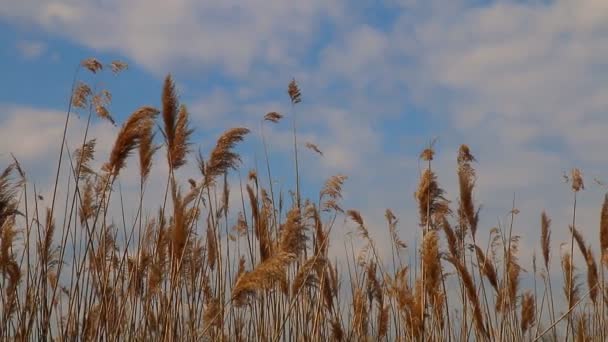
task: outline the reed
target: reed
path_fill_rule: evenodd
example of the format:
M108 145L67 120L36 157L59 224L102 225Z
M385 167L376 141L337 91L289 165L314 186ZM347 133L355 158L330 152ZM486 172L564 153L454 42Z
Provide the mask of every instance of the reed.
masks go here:
M517 233L515 202L510 212L509 225L486 230L479 222L483 212L476 200L476 162L470 146L460 145L455 171L458 193L453 198L441 186L432 162L436 153L431 143L419 156L426 166L421 170L415 195L418 217L398 219L391 209L384 210L388 230L383 231L369 223L364 212L342 204L348 177L339 173L328 178L311 200L310 182L302 183L295 106L302 101L299 85L293 80L287 85L290 107L281 112L292 115L295 173L293 202L287 202L289 188L276 187L265 127L280 127L284 115L271 110L260 118L267 177L259 178L257 170L242 172L241 144L251 144L248 127L227 128L207 150L209 154L193 156L194 138L190 114L180 99L171 75L164 79L160 110L142 105L120 124L109 110L112 97L108 90L97 91L75 76L57 163L57 170L50 207L42 206L43 200L15 157L0 175L0 340L130 340L389 341L602 340L606 337L604 268L608 263L608 195L598 207L600 213L599 252L587 244L577 222L576 201L584 187L581 170L574 169L568 178L574 195L570 240L560 254L563 294L552 291L551 251L557 242L552 241L551 220L544 211L540 216L540 251L543 266L527 265L520 253L521 240ZM71 151L67 140L72 111L88 112L89 120L100 120L115 125L116 137L108 155L100 155L97 137L89 137L88 124L83 141ZM120 74L129 67L118 60L106 65L93 57L80 63L79 70L98 77L104 73ZM125 192L133 157L138 160L139 193L131 206ZM154 170L168 170L161 192L148 187ZM419 241L404 238L398 227L403 224L422 228ZM328 158L314 141L302 144L319 158ZM196 177L181 179L181 168L199 169ZM529 288L523 279L530 266L534 275L534 288ZM579 269L575 264L574 245L585 264ZM379 234L388 234L388 245L380 244ZM578 271L586 273L586 284L579 280ZM335 254L343 244L346 257ZM536 275L540 274L543 280L537 288ZM156 158L161 148L167 155Z

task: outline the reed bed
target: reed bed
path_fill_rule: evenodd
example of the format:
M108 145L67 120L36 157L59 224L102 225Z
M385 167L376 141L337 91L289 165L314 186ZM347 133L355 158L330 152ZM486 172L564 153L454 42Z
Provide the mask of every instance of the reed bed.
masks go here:
M247 127L230 128L220 135L208 156L193 156L193 129L187 107L180 103L172 77L165 77L159 109L143 105L122 122L108 156L96 154L96 141L88 132L92 119L117 124L107 108L112 98L108 90L97 91L75 77L56 167L56 178L49 207L41 207L41 197L16 158L0 173L0 340L48 340L221 341L551 341L604 341L607 333L604 267L608 266L608 195L599 208L601 223L598 231L601 249L596 255L576 225L576 199L584 187L582 173L575 168L569 177L573 198L570 242L559 254L563 282L552 285L552 260L551 220L546 212L539 213L540 264L521 265L519 253L520 239L512 223L518 212L514 205L507 224L485 231L479 224L479 204L475 202L476 161L469 146L461 145L454 167L460 190L453 202L449 201L433 168L434 150L432 144L420 154L423 168L415 196L419 216L407 219L420 227L419 243L401 240L398 218L387 208L386 227L369 227L360 211L342 207L342 188L348 184L346 175L333 175L319 189L317 198L305 199L300 178L296 110L303 96L295 79L288 83L287 92L291 106L288 113L269 112L261 117L260 137L265 151L264 177L253 169L240 179L240 191L234 195L228 182L242 168L238 148L252 133ZM274 188L264 126L280 124L287 116L292 118L295 193ZM125 218L120 180L127 167L139 168L138 201L134 217ZM76 108L89 114L83 141L72 152L66 141L68 125ZM156 155L163 153L167 172L162 194L146 192ZM128 65L118 61L106 65L93 58L82 61L81 70L95 74L122 72ZM390 259L385 261L369 231L381 229L390 237ZM331 241L332 233L346 220L356 228L356 241ZM178 170L188 164L197 166L199 179L180 179ZM524 270L532 270L534 287L524 289L521 281ZM332 260L328 249L343 245L345 258ZM318 146L308 141L303 146L320 155L324 154ZM575 253L586 263L574 266ZM101 167L94 167L92 160L103 160ZM68 178L59 177L67 169Z

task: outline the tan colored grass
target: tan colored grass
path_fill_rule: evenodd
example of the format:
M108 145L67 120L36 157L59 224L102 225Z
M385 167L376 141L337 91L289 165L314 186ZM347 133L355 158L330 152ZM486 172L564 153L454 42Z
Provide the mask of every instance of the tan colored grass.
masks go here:
M418 217L398 217L390 210L383 211L389 230L375 226L378 212L341 209L347 176L339 174L329 178L318 191L311 191L309 177L299 193L299 178L261 177L255 171L232 173L242 162L236 146L250 133L247 128L227 129L212 146L200 145L198 156L189 155L194 143L188 110L178 99L172 77L166 77L162 92L162 123L156 124L157 109L142 106L123 122L108 156L100 157L95 138L87 133L74 153L62 151L72 167L59 166L56 194L41 194L36 182L29 179L15 157L0 177L0 340L60 340L241 341L324 340L347 341L539 340L570 335L579 340L600 341L606 336L605 287L592 249L573 222L572 234L586 265L586 291L581 291L571 249L561 256L565 304L552 296L551 283L551 221L544 211L541 215L540 243L545 269L537 272L535 252L530 273L525 252L519 261L520 238L510 234L520 227L486 229L479 222L479 206L474 197L476 174L470 147L462 144L457 155L457 194L448 194L439 186L438 171L430 167L435 155L432 142L419 156L425 163L415 195ZM109 111L111 95L106 89L94 94L88 85L75 81L72 106L99 114L94 120L112 120ZM148 184L158 143L167 150L168 173L161 184ZM92 58L81 65L96 77L106 72L118 74L128 67L122 61L105 64ZM602 263L608 259L608 195L602 205L599 232ZM133 208L129 179L139 171L141 205ZM568 177L576 197L583 188L582 174L575 168ZM301 101L301 91L294 81L287 87L292 106ZM138 151L140 168L129 174L127 158ZM283 117L279 112L267 112L262 122L279 123ZM198 168L203 178L195 179L186 167ZM424 228L415 238L411 230L420 225ZM94 158L108 158L100 169ZM320 154L318 146L308 143L306 147ZM486 292L486 281L495 289ZM159 131L165 139L156 142ZM303 196L318 193L312 200Z

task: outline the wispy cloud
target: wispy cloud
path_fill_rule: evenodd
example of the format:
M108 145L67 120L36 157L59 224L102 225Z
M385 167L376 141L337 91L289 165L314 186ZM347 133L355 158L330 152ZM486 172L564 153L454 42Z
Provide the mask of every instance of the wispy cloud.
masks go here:
M40 57L46 52L47 48L46 44L40 41L22 40L17 43L16 47L23 58L30 60L36 59Z
M319 18L340 15L340 3L317 0L302 2L268 1L224 1L220 2L187 0L172 1L142 0L133 1L87 2L68 0L58 0L42 4L37 1L28 0L17 2L2 0L0 15L10 20L31 23L59 35L65 36L81 44L96 50L113 50L128 56L154 71L178 63L193 67L219 65L231 74L245 74L254 62L266 64L288 64L296 62L296 56L309 48L317 30Z

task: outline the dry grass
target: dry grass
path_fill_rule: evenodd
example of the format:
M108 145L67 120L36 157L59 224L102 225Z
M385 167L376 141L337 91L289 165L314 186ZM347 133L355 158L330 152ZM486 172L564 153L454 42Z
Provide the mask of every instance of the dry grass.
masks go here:
M519 238L514 232L515 206L511 212L511 224L486 231L479 224L480 209L475 200L476 173L471 148L461 145L454 172L460 188L453 206L431 167L435 152L430 145L419 156L425 164L415 196L419 216L408 218L406 223L420 228L420 242L400 238L397 216L387 208L386 213L392 260L383 260L388 251L381 250L372 237L379 231L369 226L360 210L342 210L342 192L348 177L340 175L331 176L321 188L316 201L300 198L297 135L294 106L302 101L301 91L294 79L287 86L293 122L296 191L290 202L284 198L286 190L273 191L269 157L265 148L269 181L260 179L254 169L240 183L240 194L228 185L230 171L240 168L241 157L237 149L251 131L247 128L230 128L220 135L207 158L197 155L198 179L181 180L177 171L192 159L193 131L186 105L180 104L173 79L167 75L162 91L162 108L140 107L123 122L108 156L96 156L96 140L87 134L71 155L63 145L68 162L59 159L59 169L68 169L70 177L53 185L66 196L64 204L54 193L49 209L42 206L41 198L16 159L0 173L0 340L113 340L326 341L424 341L604 340L606 336L606 296L603 269L608 263L608 195L601 207L599 262L576 225L576 196L584 189L582 172L574 168L569 178L574 196L571 245L561 251L562 290L553 294L551 282L551 219L542 212L539 233L544 270L533 268L534 289L521 280L528 266L520 264ZM107 89L95 94L88 85L76 80L71 104L80 109L114 123L109 107L111 96ZM118 184L133 153L139 153L139 200L134 217L124 217L123 193ZM165 193L146 192L158 149L166 150ZM106 66L96 59L86 59L81 66L94 74L122 72L128 66L117 60ZM585 262L586 284L580 282L574 262L574 242ZM272 110L261 117L261 123L282 124L283 114ZM357 234L331 233L340 222L354 223ZM329 247L345 248L346 258L335 259ZM304 146L322 156L318 146L309 142ZM95 158L107 161L95 168ZM363 247L357 251L355 238ZM65 120L72 120L69 110Z

